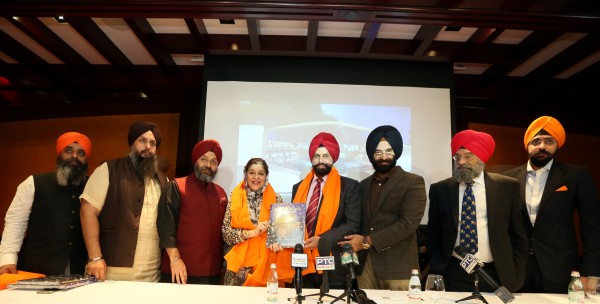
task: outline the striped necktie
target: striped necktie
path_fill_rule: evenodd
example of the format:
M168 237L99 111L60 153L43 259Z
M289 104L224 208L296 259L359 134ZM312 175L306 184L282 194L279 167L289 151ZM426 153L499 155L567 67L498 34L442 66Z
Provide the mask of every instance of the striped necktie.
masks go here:
M477 221L476 206L474 194L472 188L472 183L468 183L463 195L462 210L461 209L460 225L459 242L460 246L464 248L465 252L475 254L478 250Z
M306 213L306 227L308 234L308 238L314 236L315 231L316 217L320 198L321 186L322 179L319 178L316 180L316 184L312 193Z

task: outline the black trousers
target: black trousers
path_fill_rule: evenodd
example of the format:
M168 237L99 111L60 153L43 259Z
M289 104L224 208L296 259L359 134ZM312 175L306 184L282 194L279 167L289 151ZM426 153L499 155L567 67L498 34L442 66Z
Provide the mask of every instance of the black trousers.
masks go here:
M540 267L534 254L530 254L527 262L525 280L523 286L517 291L524 293L560 293L564 294L567 293L568 285L570 281L570 276L563 278L556 278L556 281L549 281L544 279L541 273Z

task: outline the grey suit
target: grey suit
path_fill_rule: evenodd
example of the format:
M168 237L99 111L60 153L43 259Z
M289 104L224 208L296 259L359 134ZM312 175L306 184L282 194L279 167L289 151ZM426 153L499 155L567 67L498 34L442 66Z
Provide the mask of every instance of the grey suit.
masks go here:
M370 189L374 179L373 175L360 182L360 186L362 213L361 235L370 235L372 246L368 251L375 275L378 280L409 280L411 273L411 269L419 269L419 263L416 231L424 214L427 196L423 178L419 175L404 171L401 167L397 166L390 174L371 213L369 198ZM361 249L359 256L361 261L360 265L364 265L367 251Z
M519 288L523 283L527 258L527 240L520 210L519 185L515 179L499 174L484 172L488 224L489 244L497 273L500 280L498 283L513 291ZM443 274L450 261L458 233L459 215L459 185L454 178L449 178L431 185L429 193L430 198L427 249L431 259L431 273Z

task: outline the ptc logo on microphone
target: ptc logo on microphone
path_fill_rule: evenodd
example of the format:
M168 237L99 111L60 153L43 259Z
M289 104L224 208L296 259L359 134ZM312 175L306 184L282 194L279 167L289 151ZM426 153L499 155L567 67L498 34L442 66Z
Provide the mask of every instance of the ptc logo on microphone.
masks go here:
M316 270L334 270L335 268L334 257L332 256L317 256L315 261L316 263Z
M472 273L475 268L478 264L478 263L474 256L470 254L466 254L465 256L460 263L460 265L468 274Z

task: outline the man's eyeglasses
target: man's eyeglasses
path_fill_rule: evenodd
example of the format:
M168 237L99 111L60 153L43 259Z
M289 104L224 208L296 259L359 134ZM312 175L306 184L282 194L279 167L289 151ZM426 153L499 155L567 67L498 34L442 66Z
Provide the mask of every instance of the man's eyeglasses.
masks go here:
M462 155L456 154L453 156L452 157L455 162L458 162L462 160L467 161L469 161L473 156L474 155L470 153Z
M393 149L391 148L389 149L384 150L386 151L379 150L375 150L374 155L375 156L379 157L385 155L383 154L390 155L395 155Z
M207 164L207 163L212 166L218 166L218 161L217 159L213 159L209 160L208 158L203 156L199 159L201 164Z
M530 145L535 146L539 146L542 142L546 145L554 145L556 142L557 141L553 138L535 138L530 141Z

